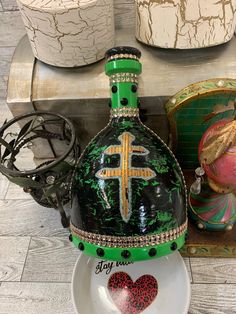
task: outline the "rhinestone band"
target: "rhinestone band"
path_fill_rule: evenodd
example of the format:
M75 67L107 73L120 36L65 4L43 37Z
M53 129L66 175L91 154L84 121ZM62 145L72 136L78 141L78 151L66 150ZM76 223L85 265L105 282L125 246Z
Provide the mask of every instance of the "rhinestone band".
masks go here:
M77 228L71 223L70 227L72 234L79 237L83 241L100 246L120 248L127 247L127 248L134 247L139 247L152 246L172 241L183 235L187 228L187 221L176 229L171 230L167 232L156 235L138 236L121 237L117 236L113 236L101 235L84 231Z
M116 117L138 117L139 115L139 109L137 108L118 108L116 109L112 109L110 115L111 118Z
M133 73L117 73L115 74L110 76L110 84L122 82L131 82L139 84L138 83L138 75Z
M116 54L111 56L106 60L110 61L116 59L130 59L139 60L139 59L136 55L130 54Z

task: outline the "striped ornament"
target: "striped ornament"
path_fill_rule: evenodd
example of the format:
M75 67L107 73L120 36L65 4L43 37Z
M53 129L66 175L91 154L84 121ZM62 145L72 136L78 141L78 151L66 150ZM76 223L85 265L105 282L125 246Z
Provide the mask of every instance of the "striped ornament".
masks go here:
M207 184L203 184L201 193L197 195L190 192L189 198L190 214L193 219L203 225L202 229L203 228L211 230L218 230L227 229L227 225L233 225L236 220L236 197L233 193L225 194L220 194L213 191Z

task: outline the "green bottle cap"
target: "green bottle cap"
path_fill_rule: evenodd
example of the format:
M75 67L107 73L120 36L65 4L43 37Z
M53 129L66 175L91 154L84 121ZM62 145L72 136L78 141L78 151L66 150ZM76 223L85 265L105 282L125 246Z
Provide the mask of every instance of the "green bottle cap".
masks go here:
M136 48L123 46L124 47L116 47L111 49L107 51L106 56L107 62L105 66L105 71L108 76L110 76L121 73L132 73L137 75L141 74L142 70L142 66L139 60L141 56L141 52L137 49Z

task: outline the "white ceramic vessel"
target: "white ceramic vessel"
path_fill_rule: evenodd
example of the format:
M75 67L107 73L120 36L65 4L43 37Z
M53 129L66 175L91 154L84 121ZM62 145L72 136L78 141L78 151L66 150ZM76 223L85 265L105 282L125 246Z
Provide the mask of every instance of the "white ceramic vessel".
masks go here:
M18 4L35 57L40 60L48 64L63 67L70 67L81 66L93 63L103 58L106 50L114 46L114 27L113 4L113 0L82 0L78 1L72 0L53 0L49 1L43 0L17 0Z
M126 264L117 262L106 261L97 259L81 254L78 259L74 269L72 280L72 297L75 309L77 314L121 314L136 313L151 314L155 313L168 314L187 314L190 301L190 280L183 260L179 253L176 252L170 255L149 261Z
M226 1L222 0L218 1L214 0L190 0L186 1L178 0L169 1L157 0L135 0L136 8L136 38L140 41L150 45L165 48L176 48L181 49L200 48L212 46L224 43L230 40L234 33L236 22L236 0L232 0Z

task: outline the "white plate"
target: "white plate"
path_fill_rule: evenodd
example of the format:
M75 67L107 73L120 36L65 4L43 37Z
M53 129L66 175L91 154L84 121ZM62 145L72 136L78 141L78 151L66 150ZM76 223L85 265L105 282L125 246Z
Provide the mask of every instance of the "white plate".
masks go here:
M165 314L187 314L190 301L190 282L187 270L182 258L178 251L170 255L149 261L132 263L128 265L122 265L118 262L105 261L87 256L81 253L77 261L73 272L72 283L72 297L76 313L81 314L113 314L117 313L128 314L136 314L140 313L147 314L152 314L156 313ZM125 281L128 280L128 287L118 290L117 285L119 285L116 280L122 279L120 284L125 286ZM139 301L145 298L143 304ZM107 288L110 282L110 290ZM129 296L130 301L126 300ZM146 287L149 283L149 288ZM141 308L137 309L138 305Z

